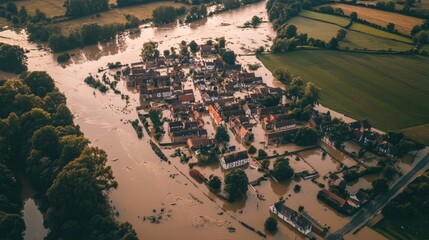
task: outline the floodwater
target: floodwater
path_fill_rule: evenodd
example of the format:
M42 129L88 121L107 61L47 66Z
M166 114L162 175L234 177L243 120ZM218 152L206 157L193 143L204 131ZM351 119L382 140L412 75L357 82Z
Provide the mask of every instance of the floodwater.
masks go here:
M43 225L43 214L39 211L37 203L34 198L36 192L26 178L20 175L20 179L23 187L21 197L24 203L23 210L22 210L24 222L25 222L26 228L24 232L24 240L37 240L42 239L48 234L48 229L45 229Z
M287 198L287 204L296 210L301 204L313 216L330 226L332 230L338 229L348 221L348 217L340 216L317 200L316 195L319 188L314 182L302 180L279 184L273 181L265 181L255 188L266 197L265 201L258 199L255 191L249 188L246 201L239 201L233 204L226 203L213 196L205 186L196 183L188 177L189 168L187 164L181 164L179 158L171 158L171 164L161 162L148 143L149 139L145 131L143 139L139 140L128 121L138 118L135 107L139 105L138 94L127 89L124 82L118 83L118 90L130 96L129 106L117 95L111 92L103 94L88 87L82 80L89 74L96 74L99 68L105 68L108 63L119 61L123 63L138 62L141 48L144 42L157 41L161 52L173 46L177 48L182 40L201 43L224 36L227 41L227 47L239 54L246 54L261 46L269 47L275 34L270 23L263 23L257 28L238 28L255 15L267 19L265 7L264 1L204 19L186 26L172 25L155 28L143 27L140 33L123 36L109 42L70 51L73 55L72 62L63 67L56 62L57 54L52 54L27 41L24 33L7 30L0 33L0 40L7 43L19 45L29 50L28 69L46 71L55 79L57 87L67 96L69 109L74 113L76 123L90 140L92 145L102 148L108 153L110 165L119 184L118 188L109 192L110 203L117 213L119 221L128 221L133 225L141 239L184 239L188 237L212 239L262 239L259 235L243 227L238 221L242 221L263 232L265 219L270 215L268 207L281 197ZM41 239L47 233L41 224L42 216L30 199L25 203L24 216L27 226L26 239ZM338 164L329 155L323 160L320 152L312 152L301 155L310 161L313 167L324 174L336 170ZM279 223L279 230L274 236L267 234L270 239L305 239L302 235L284 223ZM270 86L281 86L279 82L273 80L271 73L263 66L255 72ZM218 167L199 168L206 175L210 173L223 177L222 170ZM253 56L239 56L238 61L244 65L260 62ZM252 180L258 178L262 174L249 167L246 171ZM301 193L293 193L293 187L296 183L302 186ZM157 216L160 223L152 223L144 217ZM173 153L175 149L162 149L167 157ZM230 233L227 227L235 227L236 233ZM290 151L292 147L287 147L278 152Z

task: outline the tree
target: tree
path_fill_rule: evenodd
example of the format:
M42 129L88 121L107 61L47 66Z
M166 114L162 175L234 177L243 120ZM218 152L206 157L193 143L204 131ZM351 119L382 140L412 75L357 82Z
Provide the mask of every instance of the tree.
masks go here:
M336 37L338 41L339 41L343 40L346 36L347 33L345 29L340 29L340 31L339 29Z
M220 37L218 41L219 45L220 50L221 49L225 48L226 42L225 38L224 37L221 37L221 39Z
M34 132L31 142L32 142L32 148L41 151L44 156L47 156L53 159L57 157L59 144L59 134L57 130L52 126L47 125L41 128Z
M252 154L252 155L256 153L257 149L252 145L251 145L248 150L247 152L250 154Z
M297 27L295 25L291 24L287 26L286 31L286 35L285 33L286 38L292 38L296 36L297 34Z
M292 79L293 79L293 75L292 74L288 69L284 68L279 68L281 69L276 69L273 74L275 78L281 82L286 85L289 85Z
M53 120L52 124L55 126L66 126L73 125L73 116L71 112L65 104L60 104L57 109L57 110L52 116L52 120Z
M108 0L66 0L64 4L64 6L66 9L66 16L72 17L75 18L84 16L96 13L103 11L108 10L109 6L108 4Z
M12 14L15 15L18 13L18 9L15 3L10 1L8 1L6 5L6 10Z
M276 232L278 227L277 224L278 226L278 221L273 217L268 217L265 222L264 225L265 229L269 232L271 233L275 233Z
M428 35L425 31L421 31L415 35L413 39L413 40L417 45L422 46L427 43L428 43L429 37L428 39Z
M388 182L387 179L383 178L379 178L381 179L377 179L372 182L372 185L374 193L377 194L385 192L389 190Z
M352 12L350 15L351 20L354 21L358 20L358 16L357 12Z
M11 45L4 43L0 43L0 70L2 70L10 72L20 73L27 70L27 58L24 53L24 49L18 46Z
M415 25L412 29L410 33L412 37L413 36L414 36L422 30L422 29L421 25Z
M228 172L225 176L225 191L228 195L228 200L232 202L234 202L236 199L245 197L248 189L248 178L246 174L243 170L239 169L233 169L232 171Z
M258 158L264 158L268 156L268 155L263 149L259 149L258 152Z
M186 44L181 44L180 47L180 54L183 56L189 56L189 53L188 48Z
M299 129L296 135L295 140L296 144L300 145L301 146L308 146L316 144L319 138L317 132L312 128L304 126Z
M163 51L163 55L166 57L170 55L170 50L167 49Z
M208 184L211 189L212 187L212 189L217 191L220 190L221 186L221 181L219 177L214 175L210 175Z
M227 10L234 9L240 7L241 4L239 0L223 0L222 3L223 1L224 9Z
M382 171L382 173L383 177L389 180L392 180L393 178L397 173L398 172L395 167L391 166L392 165L387 165L387 167L386 165Z
M395 30L395 24L391 23L388 23L386 27L387 31L392 32Z
M143 44L143 48L140 55L143 61L147 61L152 60L157 57L159 56L159 51L157 50L158 44L154 42L150 41Z
M236 58L236 56L234 52L232 51L227 51L222 54L222 60L226 63L230 65L231 65L235 64Z
M329 47L332 49L337 49L338 47L338 42L337 38L333 37L333 39L332 37L329 43Z
M343 121L337 118L334 118L332 121L332 126L329 135L329 140L335 144L333 145L337 148L341 148L342 144L348 139L349 133L347 124Z
M198 50L198 44L193 40L189 43L189 47L192 53L196 53Z
M230 138L230 137L226 129L222 126L218 126L216 129L215 139L219 142L229 142Z
M33 93L40 97L44 97L47 93L51 92L55 89L54 80L45 72L37 71L35 71L30 73L25 77L24 82L27 86L28 85Z
M251 20L251 23L253 27L255 27L259 25L262 21L261 20L258 16L253 16Z
M149 117L154 127L158 127L162 125L162 123L161 119L162 115L161 111L160 111L156 109L150 109L149 112Z
M177 16L177 12L175 8L171 6L161 6L156 8L155 8L152 13L152 18L154 23L157 24L163 24L170 23L176 21Z
M293 177L294 173L293 169L291 168L289 164L289 160L284 158L278 158L275 162L273 166L273 176L279 181L285 181Z
M304 89L304 96L302 101L305 102L304 105L313 104L318 101L319 97L320 88L318 88L315 84L311 82L307 82Z

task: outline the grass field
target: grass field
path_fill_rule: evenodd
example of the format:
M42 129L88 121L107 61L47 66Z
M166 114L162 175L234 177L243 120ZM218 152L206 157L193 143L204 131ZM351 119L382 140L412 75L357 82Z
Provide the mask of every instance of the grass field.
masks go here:
M335 8L340 8L344 10L345 15L350 15L351 12L355 12L358 14L358 18L366 20L366 21L374 23L381 26L386 27L388 23L394 23L398 31L403 34L410 35L411 30L415 25L419 25L423 23L423 19L413 17L385 11L374 9L356 6L344 4L329 4Z
M320 13L306 10L302 10L299 15L303 17L305 17L313 19L327 22L339 25L343 27L347 26L349 24L350 20L350 19L346 17L342 17L334 15Z
M390 49L394 51L405 51L414 48L413 45L388 39L386 38L378 37L364 33L353 31L347 30L347 34L345 38L339 44L341 48L347 48L352 50L356 49L365 50L388 50Z
M100 13L100 17L96 18L89 16L57 23L55 25L59 26L63 33L67 34L71 30L84 24L95 23L102 25L112 23L126 23L125 15L128 14L134 15L140 19L145 19L152 18L152 11L156 8L160 6L172 6L178 8L182 6L187 6L183 4L167 1L164 2L157 2L134 6L122 8L117 8L104 12Z
M30 14L34 14L37 8L38 9L39 9L45 13L50 17L57 16L61 16L65 15L66 10L63 6L64 2L63 0L20 0L15 2L18 8L21 8L21 6L25 6ZM109 4L116 4L116 0L109 0Z
M321 103L339 112L343 113L356 119L361 118L369 118L374 126L382 130L397 130L429 123L429 67L429 58L414 56L386 55L375 54L353 53L323 50L302 50L278 55L271 54L261 56L260 59L270 71L283 67L288 68L293 74L302 76L304 80L313 82L322 89L321 94Z
M416 140L417 141L426 145L429 145L429 124L423 124L425 125L421 125L413 127L402 129L399 131L402 132L411 138Z
M347 34L346 38L339 43L341 48L355 49L380 50L387 50L391 49L395 51L402 51L411 49L414 46L400 42L374 36L359 32L347 30ZM330 23L322 22L318 20L297 16L288 21L289 24L294 24L297 28L298 33L307 33L309 37L311 37L323 40L327 42L331 40L332 37L335 37L338 31L341 27Z
M359 23L353 23L350 29L362 32L375 36L384 38L391 39L408 43L413 43L412 39L404 36L392 33L385 31L366 25Z
M421 221L417 221L412 219L399 219L385 218L375 225L373 229L387 237L391 240L416 240L429 239L429 232L427 228L427 222L423 223Z
M297 16L289 20L288 23L291 24L295 25L297 28L298 33L307 33L309 38L311 37L323 40L327 42L333 37L335 37L338 31L341 27L331 24L307 18Z

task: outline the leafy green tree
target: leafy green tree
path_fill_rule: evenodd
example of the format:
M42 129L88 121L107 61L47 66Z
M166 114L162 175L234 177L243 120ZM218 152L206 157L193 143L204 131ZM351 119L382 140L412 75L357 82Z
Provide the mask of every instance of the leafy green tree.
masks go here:
M12 14L15 15L18 13L18 9L15 3L10 1L8 1L6 5L6 10Z
M286 85L289 85L293 78L293 76L291 72L288 69L284 68L279 68L281 69L276 69L273 74L275 78L281 82Z
M193 39L189 44L190 49L192 53L196 53L198 50L198 45Z
M108 0L66 0L64 4L64 6L66 9L66 16L72 17L75 18L85 16L103 11L104 11L108 10L109 6L108 4Z
M413 39L413 40L417 45L422 46L427 43L428 43L429 38L427 33L425 31L421 31L415 35Z
M24 78L24 83L30 87L31 91L35 94L40 97L44 97L47 93L51 92L55 89L54 80L45 72L38 71L34 71L30 73Z
M226 42L225 38L224 37L221 37L221 39L220 37L218 41L219 45L220 50L221 49L225 48Z
M338 43L338 39L334 37L329 41L329 47L332 49L337 49L339 44Z
M150 41L143 44L143 47L140 56L143 61L153 60L155 58L159 56L159 52L157 48L158 46L158 44L154 42Z
M319 139L317 132L312 128L304 126L299 129L296 135L295 140L296 143L301 146L308 146L316 144Z
M340 119L336 118L335 117L332 121L332 126L330 130L329 135L328 137L331 142L333 142L335 147L340 149L343 143L348 139L349 135L348 127L346 123Z
M189 56L189 52L188 48L186 44L181 44L180 47L180 54L183 56Z
M255 154L257 150L253 145L251 145L248 150L247 152L250 154Z
M319 89L315 84L311 82L307 82L304 89L304 96L302 101L306 101L304 105L313 104L317 102L319 98L320 87Z
M234 52L232 51L227 51L222 54L222 60L226 63L230 65L231 65L235 64L236 58L236 56Z
M19 73L27 70L27 58L24 53L24 49L18 46L11 45L4 43L0 43L0 70L2 70L10 72Z
M228 195L228 197L229 201L234 202L236 199L246 197L246 193L248 189L248 178L246 174L243 170L239 169L233 169L232 171L228 172L225 176L225 191Z
M34 132L31 142L32 142L32 148L34 149L42 152L44 156L47 156L53 159L57 157L59 144L59 135L58 131L52 126L49 125L42 127Z
M277 231L278 227L278 222L275 218L270 216L270 217L267 218L264 224L265 229L269 232L271 233L275 233Z
M339 41L343 40L346 36L347 32L345 29L340 29L339 31L338 29L337 35L336 37L338 41Z
M372 182L372 185L374 193L377 194L385 192L389 190L388 182L387 179L383 178L379 178L381 179L377 179Z
M412 37L413 36L414 36L422 30L422 29L421 25L415 25L412 29L410 33Z
M220 190L222 182L221 181L219 177L214 175L210 175L208 185L213 189L217 191Z
M149 118L151 119L152 123L155 126L153 127L158 127L162 125L162 121L161 120L162 114L159 110L155 109L150 109L149 112Z
M278 158L275 162L273 166L273 176L279 181L284 181L289 180L292 176L293 178L294 172L292 168L291 168L289 164L289 160L284 158Z
M240 7L241 3L239 0L222 0L223 6L224 4L224 9L227 10L235 9Z
M386 27L387 31L392 32L395 30L395 24L391 23L388 23Z
M157 24L163 24L170 23L176 21L177 15L176 9L174 7L170 6L161 6L156 8L155 8L152 13L152 18L154 23Z
M264 158L268 156L268 155L263 149L259 149L258 152L258 158Z
M257 27L262 21L260 20L262 19L257 16L253 16L251 20L251 23L253 27Z
M60 104L57 109L56 114L55 112L52 116L53 123L51 123L55 126L64 126L73 125L73 116L71 112L67 107L65 104Z
M350 15L351 20L355 21L358 20L358 16L357 12L352 12Z
M230 137L226 129L222 126L218 126L216 129L215 139L219 142L229 142L230 138Z

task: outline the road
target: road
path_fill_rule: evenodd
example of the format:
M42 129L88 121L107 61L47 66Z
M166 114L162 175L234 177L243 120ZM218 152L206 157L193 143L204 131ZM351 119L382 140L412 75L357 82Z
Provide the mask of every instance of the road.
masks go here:
M366 221L370 219L377 213L382 210L383 207L407 185L413 180L419 172L421 170L429 163L429 153L415 165L413 169L412 169L399 180L397 182L386 194L380 195L359 210L352 218L350 222L340 229L334 233L326 237L325 240L340 240L344 235L358 227Z

